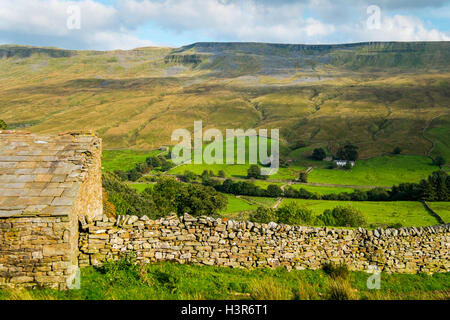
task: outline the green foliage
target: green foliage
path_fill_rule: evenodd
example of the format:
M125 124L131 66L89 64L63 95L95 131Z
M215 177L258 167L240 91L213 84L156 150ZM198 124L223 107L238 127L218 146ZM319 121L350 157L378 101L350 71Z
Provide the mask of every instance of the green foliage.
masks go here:
M142 177L142 173L140 173L136 168L131 170L127 173L127 179L130 181L134 182L141 178Z
M275 210L271 208L259 207L258 208L258 209L251 214L250 217L250 221L255 222L261 223L265 223L266 224L270 222L274 222L278 221L277 214Z
M150 196L151 196L159 210L164 214L168 214L174 212L180 215L187 213L195 216L204 215L212 216L225 208L227 204L227 200L226 197L219 193L211 187L195 184L185 184L172 179L163 179L153 186L152 190L148 189L144 192Z
M270 184L267 188L266 195L270 197L279 197L283 195L283 191L280 186L272 184Z
M218 175L220 178L225 178L226 176L225 171L223 170L219 170Z
M450 200L450 177L444 170L434 172L426 179L421 180L420 183L404 183L397 186L393 186L390 195L390 200L417 200L440 201L446 201Z
M330 300L353 300L357 299L357 297L355 293L355 291L351 286L350 282L348 280L344 280L340 278L336 278L338 279L332 279L329 281L327 297Z
M353 207L349 206L346 207L342 206L338 206L332 210L328 209L323 212L323 214L317 217L317 221L319 221L327 226L350 227L360 227L366 225L366 220L362 213L357 209Z
M271 278L268 277L260 280L253 280L249 285L250 295L253 300L292 300L294 296L293 291L287 286L283 284L278 283Z
M113 173L105 173L103 176L103 185L108 194L109 201L114 204L118 215L132 215L141 216L146 215L151 218L158 218L174 212L180 215L187 213L194 215L214 215L225 208L227 204L227 199L211 187L193 184L185 184L172 179L162 179L155 184L150 188L145 189L142 193L138 193L135 189L129 187L118 179Z
M313 214L311 210L305 207L300 206L296 203L292 202L279 208L276 213L278 218L277 222L285 224L294 225L301 225L308 224L306 225L312 224L314 219Z
M248 170L247 173L247 178L249 179L253 178L254 179L259 179L261 176L261 170L259 166L257 165L251 165Z
M300 205L311 209L316 217L322 215L325 210L332 210L338 206L351 206L361 211L368 223L376 225L381 224L385 224L392 225L396 223L400 223L406 227L414 227L430 226L439 224L439 221L433 216L429 214L421 202L413 201L341 201L319 200L285 199L282 203L296 202ZM313 224L321 225L325 224L319 220L315 220ZM431 202L429 204L435 204Z
M107 281L111 284L113 283L128 286L132 284L136 285L140 283L140 275L139 268L136 263L135 254L130 254L116 261L108 261L104 263L102 267L99 268L99 271L104 274Z
M446 164L446 160L441 156L437 156L434 160L435 165L439 166L440 167L441 167Z
M186 213L196 216L205 215L210 216L214 216L221 210L225 208L227 204L227 199L221 194L216 191L210 187L205 187L201 185L188 185L187 191L179 201L178 209L177 213L180 215Z
M5 121L1 119L0 120L0 130L4 130L7 129L7 125Z
M299 175L299 181L305 183L309 182L308 181L308 173L305 171L301 171Z
M339 160L355 161L357 160L359 155L358 152L359 147L349 144L345 145L345 146L338 149L336 156Z
M176 165L172 162L170 161L167 161L163 162L161 166L161 170L164 172L166 172L173 168Z
M322 148L316 148L313 150L312 157L315 160L321 161L326 158L326 153L324 149Z
M190 182L194 181L196 179L196 175L193 172L189 171L185 171L184 176L183 174L183 179L184 181L189 183ZM202 176L203 178L203 175Z
M146 162L149 167L152 168L157 168L161 166L162 164L161 157L155 156L150 157L146 158Z
M129 187L118 179L118 177L111 173L103 173L102 180L103 186L108 194L108 199L115 207L116 213L119 215L135 215L140 217L145 215L151 218L158 218L162 216L161 212L157 207L152 199L143 195L138 193L136 190Z
M349 278L349 270L347 265L342 263L338 264L332 263L333 262L329 262L325 264L324 264L322 268L323 271L329 276L334 279L338 278L347 279Z

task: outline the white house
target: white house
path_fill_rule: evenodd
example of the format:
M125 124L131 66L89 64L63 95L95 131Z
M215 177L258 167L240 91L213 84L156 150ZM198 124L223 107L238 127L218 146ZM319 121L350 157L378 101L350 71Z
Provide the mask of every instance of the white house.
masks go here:
M355 166L355 161L340 160L336 160L333 162L335 162L337 166L342 167L346 166L347 164L347 162L349 162L353 168L354 164Z

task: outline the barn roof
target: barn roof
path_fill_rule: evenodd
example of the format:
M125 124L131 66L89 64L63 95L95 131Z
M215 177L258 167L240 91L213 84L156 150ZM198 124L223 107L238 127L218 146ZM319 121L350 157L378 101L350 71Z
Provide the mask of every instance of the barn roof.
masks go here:
M69 214L78 194L80 186L87 174L89 167L92 162L92 151L100 146L99 139L93 135L78 133L68 133L57 135L36 135L28 132L0 131L0 217L23 216L46 216L65 215Z

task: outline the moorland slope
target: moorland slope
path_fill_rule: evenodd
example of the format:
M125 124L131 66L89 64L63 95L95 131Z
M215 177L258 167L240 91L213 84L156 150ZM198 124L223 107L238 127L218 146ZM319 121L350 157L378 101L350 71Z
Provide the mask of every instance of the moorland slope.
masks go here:
M282 144L292 148L322 146L333 152L342 143L350 142L359 146L361 157L370 157L390 152L398 145L406 154L427 155L450 155L448 137L450 125L450 42L427 42L399 43L392 42L333 45L293 45L254 43L198 43L179 48L142 48L126 51L78 51L10 45L0 47L0 117L13 128L26 128L34 132L45 133L84 129L92 129L103 138L105 148L151 149L170 142L170 133L177 128L192 129L194 120L203 120L204 127L229 128L281 128Z

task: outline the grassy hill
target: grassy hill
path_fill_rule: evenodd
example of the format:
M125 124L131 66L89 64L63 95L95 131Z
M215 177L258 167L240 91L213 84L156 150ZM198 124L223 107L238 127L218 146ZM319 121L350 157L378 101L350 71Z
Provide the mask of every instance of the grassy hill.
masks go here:
M126 51L77 51L9 45L0 47L0 117L13 128L25 128L34 132L50 133L91 128L104 139L104 147L108 149L125 149L148 150L164 144L171 144L170 137L173 130L179 128L193 129L194 120L203 119L204 128L280 128L283 146L291 148L324 146L332 153L342 143L351 142L359 146L362 157L370 157L390 152L398 145L405 154L449 156L448 133L448 119L450 100L449 42L414 43L367 43L336 45L292 45L253 43L199 43L180 48L142 48Z

